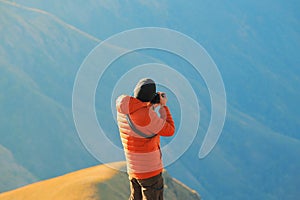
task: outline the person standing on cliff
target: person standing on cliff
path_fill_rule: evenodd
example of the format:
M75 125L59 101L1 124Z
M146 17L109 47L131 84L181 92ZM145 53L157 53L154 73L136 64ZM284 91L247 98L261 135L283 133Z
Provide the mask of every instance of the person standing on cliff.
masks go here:
M134 96L122 95L116 100L117 118L119 130L127 162L127 170L129 177L131 194L129 200L163 200L163 194L164 184L162 174L163 167L162 160L162 155L160 147L160 136L164 136L168 137L174 135L175 129L174 121L167 105L167 98L165 93L160 92L156 92L156 84L152 79L144 78L139 81L135 87L134 92ZM159 106L159 115L155 112L155 108Z

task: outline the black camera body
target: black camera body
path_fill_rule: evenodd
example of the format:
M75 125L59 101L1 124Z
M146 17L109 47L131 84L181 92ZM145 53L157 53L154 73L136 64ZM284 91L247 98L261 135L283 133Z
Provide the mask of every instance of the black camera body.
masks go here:
M155 93L154 97L153 98L150 102L153 104L159 104L160 103L160 99L161 97L164 98L165 94L166 93L160 93L162 94L158 93Z
M152 100L151 101L152 104L159 104L160 102L160 94L159 93L155 93L155 94Z

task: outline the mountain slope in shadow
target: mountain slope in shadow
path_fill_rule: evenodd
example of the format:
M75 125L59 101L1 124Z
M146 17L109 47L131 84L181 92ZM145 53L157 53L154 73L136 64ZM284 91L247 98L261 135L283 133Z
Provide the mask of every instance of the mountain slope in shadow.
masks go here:
M7 200L19 199L26 200L36 200L40 199L47 200L83 200L81 199L90 200L110 199L111 200L128 199L129 195L129 186L128 177L124 170L126 166L126 162L119 162L115 163L112 163L108 165L101 165L85 169L47 180L39 182L14 190L0 194L0 200ZM182 199L199 200L200 198L197 193L170 176L164 171L165 189L164 195L165 199Z

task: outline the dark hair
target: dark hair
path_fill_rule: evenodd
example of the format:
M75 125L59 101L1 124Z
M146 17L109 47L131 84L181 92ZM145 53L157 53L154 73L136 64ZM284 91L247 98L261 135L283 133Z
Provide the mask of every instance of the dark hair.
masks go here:
M134 92L134 97L140 100L141 101L145 102L149 102L155 97L156 91L156 87L155 83L152 79L146 78L144 78L140 80L135 87Z

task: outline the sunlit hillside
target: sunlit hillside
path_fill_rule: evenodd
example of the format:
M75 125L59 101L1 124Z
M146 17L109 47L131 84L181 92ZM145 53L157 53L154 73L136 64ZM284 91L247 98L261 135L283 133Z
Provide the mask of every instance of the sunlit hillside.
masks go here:
M46 200L96 200L105 199L114 200L127 199L129 196L129 183L127 174L116 169L125 169L125 163L123 162L108 164L114 168L113 169L105 165L100 165L64 175L59 177L36 183L8 192L0 194L0 200L39 200L41 199ZM184 199L195 200L200 199L198 194L170 176L165 171L164 175L165 179L165 198L174 200L179 199Z

